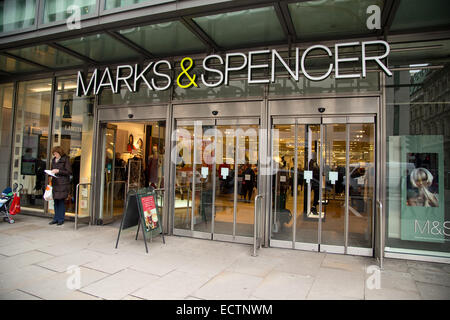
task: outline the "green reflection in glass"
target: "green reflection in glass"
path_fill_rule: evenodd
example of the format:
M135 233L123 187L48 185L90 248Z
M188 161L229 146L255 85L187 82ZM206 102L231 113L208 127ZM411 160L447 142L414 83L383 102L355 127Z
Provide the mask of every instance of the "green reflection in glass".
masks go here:
M236 47L242 45L248 45L269 42L281 41L285 40L285 36L273 7L258 8L219 14L210 16L198 17L193 19L219 46L226 47Z
M135 43L146 49L153 54L157 55L176 54L190 52L201 51L205 49L204 44L179 21L173 21L171 22L163 23L128 29L120 31L121 34Z
M377 92L380 90L379 85L379 72L368 72L366 78L362 79L335 79L333 75L322 81L311 81L302 76L300 76L299 82L286 77L282 78L280 77L276 78L275 83L269 85L269 96L307 95L318 95L326 93L350 93Z
M42 69L33 65L22 62L19 61L8 57L2 56L0 56L0 70L11 73L23 73L37 71L42 70Z
M126 59L132 59L138 57L138 53L129 48L125 45L106 34L98 34L89 36L67 40L59 42L59 44L90 58L97 61L114 61Z
M65 20L74 14L74 10L67 10L72 6L76 6L80 8L80 12L81 16L96 13L96 0L46 0L44 7L44 23L48 23L58 21Z
M79 65L83 64L83 61L55 49L46 45L41 45L32 47L18 49L7 51L10 53L15 55L40 64L50 67L63 67Z
M361 0L357 1L351 0L326 0L324 1L312 1L296 3L291 3L288 5L296 32L298 38L302 39L327 38L338 36L350 35L371 34L378 30L371 30L367 28L367 20L370 15L366 13L368 7L372 5L379 5L381 12L383 7L383 0Z
M127 87L122 87L119 93L115 94L109 89L102 90L99 101L99 105L135 105L157 103L167 103L169 100L170 90L166 90L162 91L151 90L145 85L141 85L139 91L135 92L130 92ZM160 84L156 84L162 86L165 84Z
M106 0L105 3L105 10L113 9L116 8L132 6L133 5L148 2L155 2L155 0L151 1L152 0ZM163 1L165 2L170 2L168 1ZM162 1L158 1L161 2L163 2Z
M27 28L32 26L35 24L36 6L36 0L2 0L0 3L0 33L4 33Z
M391 50L388 60L389 66L408 66L411 64L438 64L445 63L450 61L450 40L442 40L438 41L417 42L396 44L390 44Z
M401 1L398 8L390 30L394 31L398 30L413 29L418 29L428 27L448 26L450 23L450 1L446 0L430 0L426 1L420 0L410 0L406 1Z

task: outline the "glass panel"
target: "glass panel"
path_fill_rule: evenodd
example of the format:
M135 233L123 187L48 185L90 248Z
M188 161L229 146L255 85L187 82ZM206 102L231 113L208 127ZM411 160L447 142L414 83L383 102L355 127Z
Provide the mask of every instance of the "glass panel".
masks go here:
M12 127L13 120L12 117L13 95L14 88L13 84L4 84L0 86L0 154L5 155L5 156L0 157L0 171L4 173L4 174L0 176L0 186L6 187L9 181L7 172L10 172L11 165L10 161L11 149Z
M140 90L136 92L132 93L126 87L122 87L119 94L113 94L111 90L106 88L100 92L99 103L101 105L134 105L156 103L164 103L169 101L170 90L161 91L151 90L145 85L141 85Z
M322 220L322 235L321 244L344 246L345 230L345 189L343 184L344 180L346 164L346 159L347 133L346 124L329 124L323 126L324 147L322 151L323 157L322 199L322 210L324 214Z
M9 53L43 65L46 66L56 68L56 67L60 68L65 67L78 65L82 65L83 61L80 60L46 45L42 45L38 46L11 50L7 52Z
M349 169L350 173L349 194L349 225L348 246L372 248L372 223L374 206L375 167L374 124L349 124L350 145L349 146Z
M272 178L272 187L273 185L272 199L274 222L272 229L272 239L293 241L293 221L292 216L294 212L293 194L294 186L295 144L295 125L273 125L274 135L273 148L274 174ZM302 182L299 179L299 184Z
M68 10L70 6L75 6L79 7L81 16L85 15L94 14L96 11L96 0L45 0L44 9L44 23L47 23L64 20L68 19L74 13L73 9Z
M450 22L450 17L447 12L450 12L450 2L446 0L431 0L427 1L417 0L410 0L406 1L401 1L398 8L390 30L395 31L409 29L419 29L429 27L449 26Z
M102 166L102 172L104 173L102 176L102 208L100 218L104 221L108 221L114 218L114 204L113 185L115 178L115 155L115 148L117 136L117 128L114 126L103 127L104 137L103 136L104 141L104 155L102 158L103 163ZM125 192L123 195L119 194L116 194L118 201L122 201L122 205L125 198Z
M233 225L234 219L236 171L235 170L236 140L234 127L230 126L217 126L217 132L216 155L216 180L215 203L215 210L214 233L217 234L233 234Z
M105 8L103 9L107 10L117 8L132 6L133 5L148 2L157 2L154 0L106 0L105 3ZM156 1L159 3L168 2L175 1L173 0L169 0L163 1L159 0L161 1Z
M127 59L133 59L139 57L138 53L134 51L122 43L106 34L97 34L89 36L73 39L58 42L59 44L68 48L80 54L88 57L94 60L104 62L115 61ZM106 51L108 54L104 55Z
M298 82L289 78L282 78L280 77L276 78L274 83L269 84L269 96L276 96L301 95L320 95L326 93L355 93L376 92L380 90L379 81L379 72L368 72L366 79L342 79L336 80L333 75L322 81L311 81L301 76Z
M121 34L130 40L144 48L155 55L175 55L184 53L204 51L205 45L179 21L173 21L164 23L157 24L133 28L120 31Z
M397 44L391 44L391 52L388 58L388 64L390 67L401 66L408 66L411 64L419 64L424 65L424 63L432 65L438 65L444 63L448 63L450 60L449 56L450 50L450 40L442 40L438 41L416 42Z
M264 85L256 84L248 84L247 80L230 80L228 86L222 85L218 87L213 88L209 88L205 86L198 83L199 87L195 88L191 87L186 89L183 89L178 86L174 86L174 100L195 100L229 98L260 97L263 95L264 89Z
M0 3L0 33L4 33L27 28L31 27L35 24L36 6L36 0L2 0Z
M419 69L404 71L395 71L392 78L386 78L386 120L387 152L386 183L387 187L386 204L387 226L386 251L393 252L450 257L450 208L448 195L450 188L450 129L450 98L448 90L450 82L450 68L448 64L441 69Z
M285 36L275 11L273 7L264 7L233 12L223 13L216 15L192 18L219 46L227 48L243 45L248 46L252 44L257 44L269 42L275 42L285 40ZM245 28L243 28L243 21L245 21Z
M194 189L194 206L193 229L196 231L211 232L211 225L213 210L213 173L214 165L213 165L215 154L214 147L215 133L214 126L201 124L201 122L196 122L194 129L194 175L193 179Z
M104 156L105 162L103 166L103 219L115 219L123 214L126 205L127 193L131 190L135 191L141 188L150 186L156 189L164 188L164 168L165 146L165 135L166 125L165 121L155 121L146 123L134 122L107 123L104 129ZM162 209L163 205L162 193L158 193L157 198L158 207Z
M44 205L43 195L46 185L46 177L44 171L46 168L48 157L48 152L47 148L48 144L50 106L51 102L51 92L52 86L51 79L44 79L35 81L23 82L19 83L17 106L15 119L14 145L12 171L12 184L16 183L24 185L21 194L21 205L25 210L42 212Z
M239 197L237 205L236 224L236 236L253 236L254 214L254 198L258 193L258 152L259 146L258 125L236 126L235 127L237 139L237 155L238 185Z
M177 128L172 137L172 142L176 144L176 156L175 160L176 166L175 185L174 224L174 228L191 230L192 206L192 181L194 145L194 125L190 126L178 125Z
M94 97L77 97L75 92L76 88L76 78L61 78L57 80L57 90L55 94L54 116L52 139L52 148L56 146L62 147L65 152L69 157L72 165L72 174L70 200L66 200L65 208L67 213L71 214L75 213L75 203L79 200L76 196L76 186L79 184L91 183L92 147L93 141ZM79 191L81 199L78 203L79 212L79 216L89 216L89 199L88 186L82 186Z
M0 55L0 70L5 71L11 73L23 73L37 71L42 70L42 69L33 65L18 61L18 60Z
M298 179L301 191L298 196L297 201L297 211L296 242L311 243L318 243L318 225L319 217L318 213L319 207L319 179L320 173L319 169L320 163L320 153L322 148L320 138L320 125L297 125L298 133L298 162L299 164Z
M362 0L358 1L348 0L327 0L323 1L312 1L293 3L288 4L291 15L298 39L304 39L331 38L339 36L370 34L376 33L378 29L370 30L367 28L366 21L369 16L366 12L367 8L371 5L378 5L382 11L384 1L380 0Z

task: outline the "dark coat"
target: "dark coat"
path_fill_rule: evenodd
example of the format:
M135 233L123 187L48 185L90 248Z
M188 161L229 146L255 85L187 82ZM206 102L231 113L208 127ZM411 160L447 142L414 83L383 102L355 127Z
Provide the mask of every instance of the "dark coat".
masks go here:
M56 174L57 178L52 178L53 199L59 199L63 200L67 198L71 189L70 177L72 174L72 170L70 160L68 156L64 155L60 159L57 163L55 158L53 158L51 164L51 169L59 169L59 173Z

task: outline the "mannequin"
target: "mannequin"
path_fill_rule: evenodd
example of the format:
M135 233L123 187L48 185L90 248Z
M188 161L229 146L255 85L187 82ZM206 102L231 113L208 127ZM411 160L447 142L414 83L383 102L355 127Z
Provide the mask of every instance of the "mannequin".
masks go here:
M149 157L148 162L148 177L149 185L151 185L157 188L159 188L159 183L160 185L158 170L159 166L159 158L158 147L155 143L152 148L152 153Z

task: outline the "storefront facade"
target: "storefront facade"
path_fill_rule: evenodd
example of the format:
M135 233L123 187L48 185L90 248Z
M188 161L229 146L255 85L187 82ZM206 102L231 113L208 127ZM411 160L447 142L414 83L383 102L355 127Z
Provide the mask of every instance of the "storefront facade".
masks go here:
M53 204L41 198L48 180L43 170L49 167L52 147L61 145L70 157L73 169L71 197L65 201L69 218L77 211L80 219L107 225L121 218L129 191L152 185L159 192L165 230L170 234L241 243L254 243L254 234L264 246L346 254L450 262L450 174L450 39L447 1L414 2L403 1L237 1L133 1L3 1L1 7L0 53L1 163L3 170L2 185L22 184L22 212L46 216L53 215ZM80 29L69 27L68 5L78 5L81 14Z

